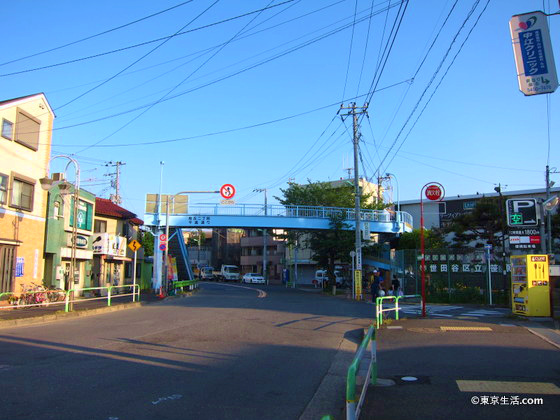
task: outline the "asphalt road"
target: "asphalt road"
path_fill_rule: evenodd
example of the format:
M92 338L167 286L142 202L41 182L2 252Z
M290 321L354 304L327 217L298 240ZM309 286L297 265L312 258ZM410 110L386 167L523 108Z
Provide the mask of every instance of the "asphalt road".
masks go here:
M195 296L171 300L134 309L0 331L0 419L97 419L101 420L152 419L298 419L305 410L329 369L345 334L366 327L372 318L372 306L312 293L275 287L236 286L207 282ZM341 409L344 403L343 393L340 397Z
M378 331L378 348L379 378L394 380L395 386L368 388L362 418L392 419L471 420L504 420L521 419L550 420L560 418L560 350L530 332L518 322L506 318L472 317L468 319L408 319L391 323ZM409 376L416 377L417 381L406 381L401 378Z

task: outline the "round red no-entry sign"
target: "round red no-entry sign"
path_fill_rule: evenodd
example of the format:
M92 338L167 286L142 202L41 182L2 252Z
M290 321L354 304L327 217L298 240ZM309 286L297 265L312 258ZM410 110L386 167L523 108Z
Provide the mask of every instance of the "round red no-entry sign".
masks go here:
M223 198L227 200L232 198L235 194L235 188L233 185L229 184L224 184L220 189L220 193Z
M432 201L439 201L443 199L443 190L440 184L430 184L430 185L426 187L425 194L426 198Z

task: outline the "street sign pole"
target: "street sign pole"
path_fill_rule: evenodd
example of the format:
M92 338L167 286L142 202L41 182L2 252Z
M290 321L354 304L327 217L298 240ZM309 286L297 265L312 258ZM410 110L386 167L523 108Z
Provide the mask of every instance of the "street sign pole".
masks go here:
M133 291L132 289L133 297L133 302L136 301L136 285L137 265L137 250L135 250L134 253L134 257L133 276Z
M420 224L421 242L421 281L422 303L422 317L426 317L426 301L425 278L425 252L424 229L423 195L425 194L430 201L435 201L437 202L442 201L445 195L445 191L442 185L436 182L432 182L424 185L421 190L420 202L421 218Z
M487 261L488 282L488 284L489 305L493 305L492 294L492 287L491 268L491 260L490 262L491 256L491 252L490 254L491 249L491 245L485 245Z

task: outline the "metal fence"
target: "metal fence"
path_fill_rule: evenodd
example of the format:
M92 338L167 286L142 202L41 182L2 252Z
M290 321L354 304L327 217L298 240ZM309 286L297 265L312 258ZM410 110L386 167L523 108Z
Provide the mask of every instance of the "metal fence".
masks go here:
M375 385L377 382L377 366L376 335L375 326L371 325L360 346L357 351L355 356L347 372L346 391L346 420L354 420L358 419L365 396L369 384ZM362 360L366 354L367 349L370 342L370 358L366 378L358 396L356 390L356 377Z
M489 303L488 289L491 283L493 303L502 304L508 304L510 277L510 264L499 256L491 253L489 262L484 251L476 251L465 249L429 249L425 251L425 266L426 298L428 302L455 303ZM392 271L400 278L402 291L407 295L421 293L421 255L420 250L397 250L391 257Z
M329 218L335 215L344 215L346 220L355 220L355 210L349 208L306 206L296 206L268 205L266 206L255 204L223 205L211 204L197 204L188 206L188 215L223 215L246 216L261 216L286 217L309 218ZM361 210L360 215L362 221L389 222L402 222L412 225L412 216L405 212L398 212L383 210Z

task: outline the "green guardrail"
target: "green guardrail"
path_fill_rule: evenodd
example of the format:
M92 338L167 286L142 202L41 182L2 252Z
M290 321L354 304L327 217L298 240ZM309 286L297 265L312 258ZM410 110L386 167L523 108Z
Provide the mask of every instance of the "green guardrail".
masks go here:
M66 291L65 308L65 312L69 312L70 303L78 302L75 300L70 301L70 295L76 292L80 292L98 290L103 290L107 289L108 293L106 296L107 300L107 306L111 306L111 301L112 293L111 293L113 289L124 288L128 288L132 287L132 301L134 302L140 300L140 284L133 284L129 285L112 286L102 287L95 287L76 289L71 289ZM103 299L106 297L101 297L97 298L82 299L78 300L81 302L89 300L94 300ZM137 291L134 290L138 287Z
M172 282L172 289L175 290L180 288L183 289L184 287L188 287L190 291L191 290L197 288L199 284L198 280L186 280L182 281L176 281Z
M347 373L346 390L346 420L354 420L358 419L368 385L370 384L375 385L377 381L376 339L375 325L371 325L366 335L362 341L350 366ZM359 369L360 364L365 354L370 343L371 360L368 368L367 379L364 383L359 398L357 398L356 387L356 375Z
M395 320L399 320L399 302L401 299L418 298L422 299L421 295L403 295L401 296L390 296L380 297L376 298L376 324L378 329L382 325L383 321L383 312L395 311ZM386 299L387 301L392 300L396 305L392 308L383 309L383 303Z

